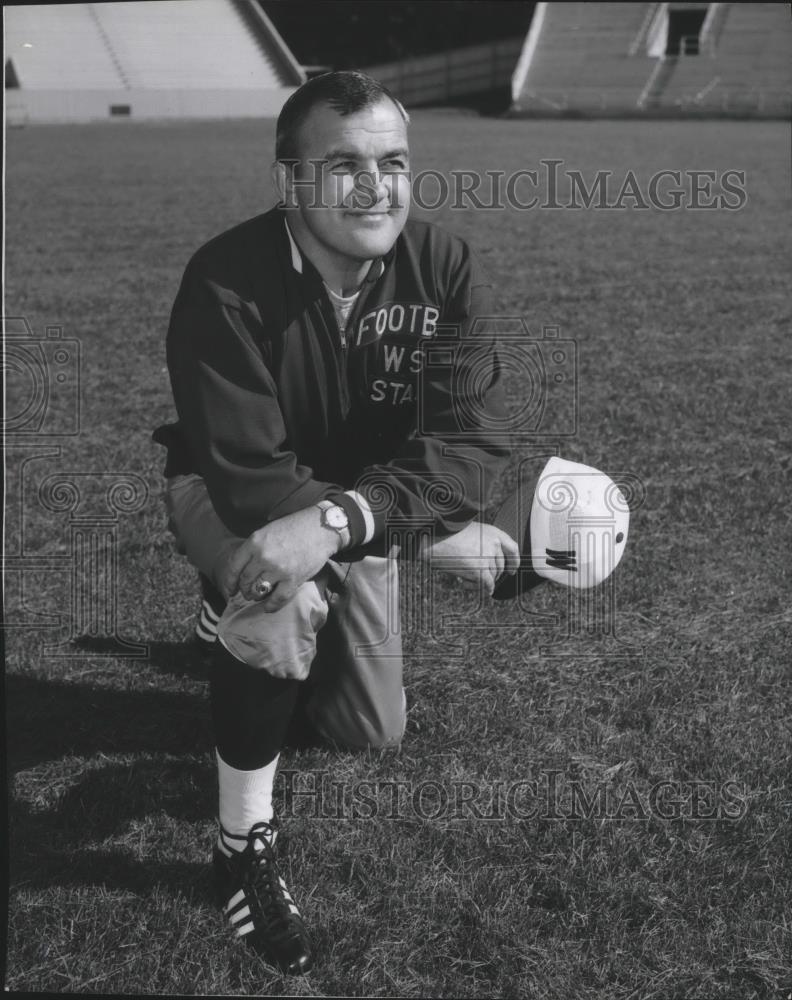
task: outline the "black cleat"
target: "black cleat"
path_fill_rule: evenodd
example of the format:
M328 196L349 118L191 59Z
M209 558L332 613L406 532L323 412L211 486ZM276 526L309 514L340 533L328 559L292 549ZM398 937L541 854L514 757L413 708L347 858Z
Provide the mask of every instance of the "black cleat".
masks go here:
M300 975L309 971L314 963L310 942L298 910L278 870L274 847L277 830L275 821L257 823L250 830L244 850L227 856L215 845L213 857L218 902L236 933L283 972L292 975Z

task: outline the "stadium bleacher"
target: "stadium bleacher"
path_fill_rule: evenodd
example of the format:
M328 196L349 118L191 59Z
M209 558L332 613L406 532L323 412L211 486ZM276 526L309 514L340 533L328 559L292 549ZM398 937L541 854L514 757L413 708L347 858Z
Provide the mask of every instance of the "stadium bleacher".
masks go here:
M545 8L542 34L515 105L517 110L556 104L559 108L580 107L634 107L639 94L652 68L652 60L643 52L630 56L631 45L644 24L648 4L630 3L548 3Z
M7 117L11 123L29 121L90 120L120 113L132 117L200 117L277 114L285 98L306 76L265 14L248 0L144 0L137 2L80 3L13 6L5 9L6 74L16 84L6 90Z
M89 120L119 113L134 117L203 117L277 113L289 92L307 77L259 4L251 0L143 0L139 2L79 3L7 6L5 12L7 121ZM792 111L792 23L787 3L576 3L539 2L512 78L513 112L535 114L747 113L785 115ZM486 51L473 47L375 67L409 100L449 100L479 82L483 88L506 78L519 41L493 42ZM702 26L678 48L668 25L696 15Z
M700 35L688 40L677 55L666 55L663 48L648 56L650 28L657 16L663 18L680 5L651 3L549 3L536 5L541 24L531 56L523 61L521 78L515 79L513 112L545 113L569 111L626 113L657 112L788 114L792 108L792 21L787 3L721 3L708 5Z
M40 6L24 5L6 9L6 56L11 59L20 87L38 90L63 87L66 83L76 89L110 89L124 86L124 81L100 33L90 4L49 4Z
M91 5L104 32L124 71L130 87L149 88L205 89L231 87L270 87L283 85L282 74L274 62L257 43L234 5L219 4L214 0L190 0L190 20L194 26L193 31L185 21L183 0L146 0L141 4L114 2Z
M660 99L661 106L695 107L737 111L754 109L762 111L781 110L789 106L792 93L792 18L782 4L724 4L724 25L717 45L709 52L706 47L699 56L679 56Z

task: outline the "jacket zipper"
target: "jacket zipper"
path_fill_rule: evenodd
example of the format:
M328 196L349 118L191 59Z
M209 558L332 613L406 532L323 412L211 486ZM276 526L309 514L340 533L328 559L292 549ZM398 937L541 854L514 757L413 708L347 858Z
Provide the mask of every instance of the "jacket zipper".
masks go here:
M332 343L335 339L332 335L333 330L337 331L341 348L340 357L336 352L336 362L338 370L338 381L342 411L345 416L350 406L350 397L347 373L347 341L345 332L341 330L336 318L334 309L326 293L321 308L321 313L326 331Z
M353 329L361 312L363 301L367 296L368 288L365 282L361 287L359 296L347 318L346 328L342 330L339 324L332 303L325 291L324 298L325 305L323 309L326 325L328 324L328 317L334 327L338 330L341 349L341 365L340 378L342 391L343 405L347 413L351 404L348 374L348 353L349 343L347 337L347 330Z

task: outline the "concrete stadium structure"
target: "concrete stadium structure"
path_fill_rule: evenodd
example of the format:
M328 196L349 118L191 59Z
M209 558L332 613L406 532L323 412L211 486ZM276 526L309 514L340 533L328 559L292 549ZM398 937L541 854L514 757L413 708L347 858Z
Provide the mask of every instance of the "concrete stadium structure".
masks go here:
M590 114L743 115L786 117L792 112L792 19L788 3L578 3L538 2L512 81L513 113L556 115L566 113Z
M507 95L513 71L522 47L522 37L517 37L373 66L366 66L365 71L383 83L408 107L447 103L463 97L501 90Z
M145 0L138 2L82 3L13 6L4 8L6 121L11 125L32 122L88 121L116 118L148 119L276 116L288 95L306 78L304 72L260 6L252 0Z

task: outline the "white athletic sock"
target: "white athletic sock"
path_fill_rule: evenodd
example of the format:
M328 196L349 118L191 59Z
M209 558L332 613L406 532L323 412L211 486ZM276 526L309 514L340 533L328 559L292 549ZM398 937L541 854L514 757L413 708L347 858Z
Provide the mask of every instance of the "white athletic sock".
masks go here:
M218 838L218 847L228 856L233 850L242 851L246 845L248 833L253 825L263 821L270 822L273 818L272 795L275 774L279 756L263 767L249 771L236 769L227 764L216 751L218 769L220 834Z

